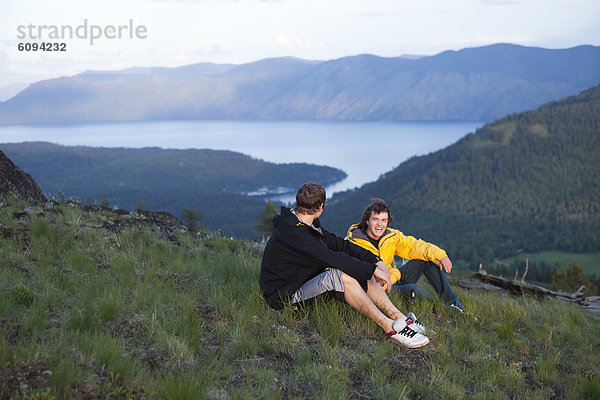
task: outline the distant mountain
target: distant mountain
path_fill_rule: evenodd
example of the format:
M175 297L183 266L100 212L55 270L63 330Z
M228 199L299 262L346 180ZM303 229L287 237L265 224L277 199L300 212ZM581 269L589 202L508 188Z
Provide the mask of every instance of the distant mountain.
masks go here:
M38 142L11 144L0 144L0 149L16 164L29 173L49 197L76 196L86 203L106 201L123 209L133 210L142 202L151 211L165 211L177 216L182 215L182 208L189 208L204 216L201 224L214 230L221 229L229 235L246 238L253 237L256 216L266 208L264 198L255 194L288 190L293 191L304 182L312 180L334 183L346 177L344 172L335 168L298 163L278 164L258 160L242 154L229 151L199 150L167 150L156 148L133 149L115 148L70 147ZM246 196L251 191L255 196Z
M0 102L2 102L8 100L26 88L28 85L24 83L10 83L12 84L8 84L0 86Z
M443 150L408 160L376 181L355 190L337 194L330 200L323 218L325 225L342 236L351 223L359 221L364 208L372 197L381 197L390 204L394 218L393 226L405 232L438 244L447 249L451 257L473 263L493 261L495 257L513 255L523 250L532 252L557 249L573 252L600 252L600 85L576 96L545 104L537 110L507 116L483 127Z
M135 68L113 72L85 72L79 75L42 81L33 84L9 100L0 104L0 124L198 119L325 120L355 121L458 120L490 121L508 114L534 108L548 101L560 99L597 85L600 81L600 47L586 46L557 50L498 44L490 46L445 52L434 56L384 58L371 55L361 55L320 62L289 58L266 59L243 65L198 64L176 68Z

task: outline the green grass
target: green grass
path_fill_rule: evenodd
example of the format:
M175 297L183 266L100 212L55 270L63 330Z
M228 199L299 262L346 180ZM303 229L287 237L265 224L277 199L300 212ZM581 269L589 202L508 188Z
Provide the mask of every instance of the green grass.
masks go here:
M503 262L511 264L516 260L522 261L525 266L525 260L528 259L532 262L543 262L549 265L555 265L557 264L564 269L573 262L577 262L581 267L586 275L594 274L600 277L600 253L571 253L556 251L545 251L547 252L533 253L525 253L502 260Z
M270 310L259 295L258 282L260 254L243 243L223 238L199 238L181 234L177 245L167 241L156 231L148 228L134 228L117 233L98 227L99 215L58 205L40 215L26 216L24 225L13 219L13 212L23 211L24 204L9 203L0 209L0 224L14 229L0 244L0 398L110 398L195 399L199 398L334 399L360 398L365 399L493 399L598 398L600 391L600 318L569 303L457 289L470 314L462 320L437 301L410 304L393 292L391 298L403 311L413 310L431 331L429 345L419 350L403 350L386 341L380 328L347 305L334 301L319 301L307 309ZM18 386L18 377L24 377L27 388Z

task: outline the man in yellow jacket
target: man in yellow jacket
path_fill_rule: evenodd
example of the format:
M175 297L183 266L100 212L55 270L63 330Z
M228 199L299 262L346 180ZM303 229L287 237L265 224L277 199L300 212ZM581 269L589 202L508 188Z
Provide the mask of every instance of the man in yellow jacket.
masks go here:
M365 209L360 223L354 224L349 228L345 239L362 247L369 250L381 259L390 271L392 286L403 294L409 296L413 295L431 300L431 296L416 284L420 277L424 275L434 289L450 307L462 314L464 309L456 294L449 284L446 274L451 272L452 263L444 250L435 245L410 236L406 236L398 230L388 227L392 220L392 215L385 201L381 199L373 199L370 205ZM398 269L394 264L394 256L398 256L408 261Z

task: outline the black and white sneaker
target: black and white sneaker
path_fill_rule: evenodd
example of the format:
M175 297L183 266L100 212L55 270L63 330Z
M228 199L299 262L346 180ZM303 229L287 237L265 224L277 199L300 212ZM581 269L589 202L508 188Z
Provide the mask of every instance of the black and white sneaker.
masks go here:
M397 344L407 348L418 348L426 345L429 343L429 339L425 336L419 333L415 330L411 328L414 323L410 320L406 321L398 320L393 325L393 330L387 333L388 338Z
M411 328L419 333L423 335L426 335L426 331L427 331L423 324L417 320L417 318L413 312L408 312L406 321L411 320L412 322Z

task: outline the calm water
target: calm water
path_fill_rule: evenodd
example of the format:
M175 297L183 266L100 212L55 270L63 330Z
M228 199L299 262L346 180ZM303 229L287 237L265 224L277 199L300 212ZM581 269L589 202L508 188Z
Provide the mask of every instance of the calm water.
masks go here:
M165 122L114 123L108 124L66 125L0 126L0 143L31 141L45 141L65 145L82 145L98 147L155 147L181 149L189 148L237 151L267 161L279 163L302 162L339 168L349 174L346 179L327 188L328 194L356 187L375 180L382 174L391 170L402 162L414 155L421 155L444 148L484 124L476 122L427 122L405 123L369 122L350 123L332 122L250 122L228 121L171 121Z

